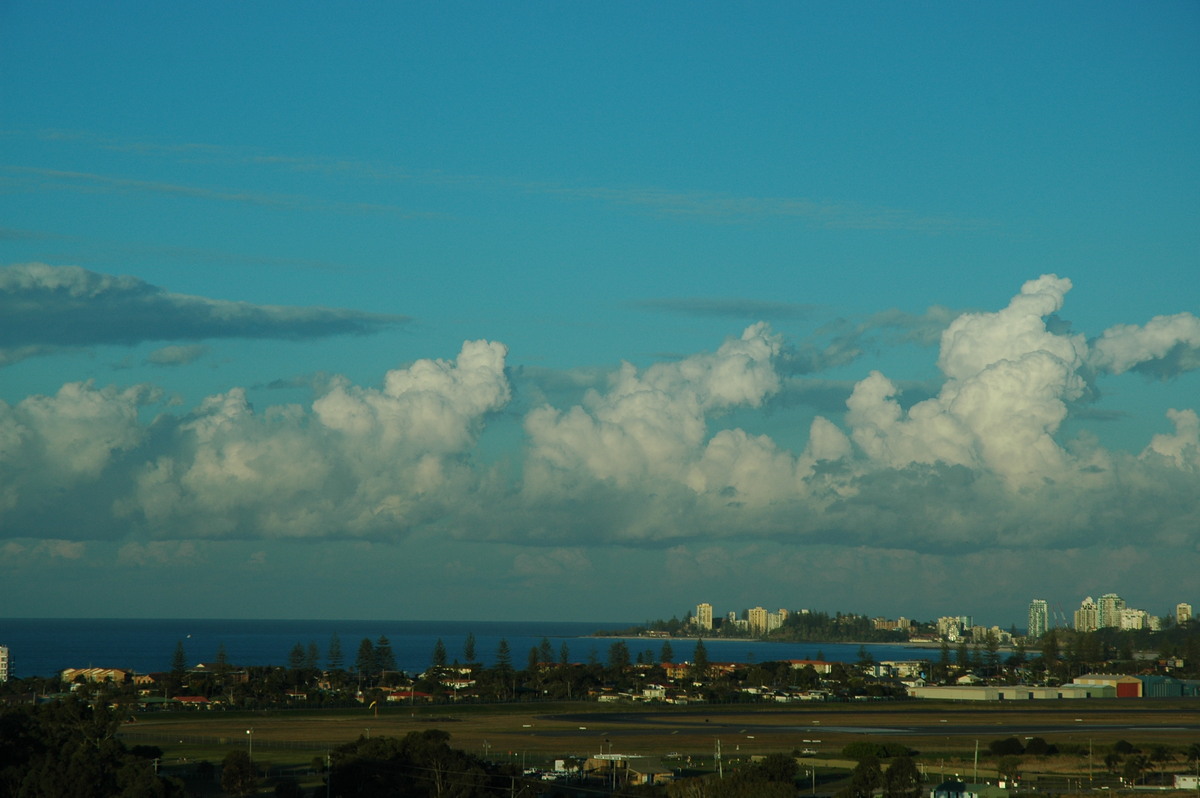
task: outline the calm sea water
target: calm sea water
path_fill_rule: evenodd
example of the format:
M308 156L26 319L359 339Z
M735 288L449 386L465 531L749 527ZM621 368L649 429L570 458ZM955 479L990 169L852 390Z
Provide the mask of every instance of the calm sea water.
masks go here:
M143 672L168 671L177 644L182 642L189 665L214 661L221 646L233 665L285 665L294 646L316 644L320 666L325 666L331 638L338 636L345 666L352 667L361 641L387 636L400 669L413 674L429 667L437 639L442 639L449 660L465 661L464 645L468 635L474 635L477 660L492 665L501 639L509 644L514 667L524 668L530 649L549 639L556 658L565 642L572 662L605 661L613 639L589 637L596 630L629 627L627 622L372 621L161 619L0 619L0 644L10 648L11 677L48 676L70 667L111 667ZM820 652L828 661L857 661L859 645L840 643L768 643L753 641L705 639L709 661L744 662L815 658ZM867 645L875 660L937 659L937 652L896 645ZM647 651L657 660L663 642L644 638L625 638L632 657ZM692 639L671 640L675 661L690 660L696 644Z

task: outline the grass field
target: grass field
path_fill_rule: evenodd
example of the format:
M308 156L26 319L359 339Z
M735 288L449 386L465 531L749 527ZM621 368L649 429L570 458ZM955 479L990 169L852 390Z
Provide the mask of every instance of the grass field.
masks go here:
M226 712L186 712L140 715L123 729L127 744L152 744L164 749L164 764L174 769L204 759L218 764L232 747L253 748L254 759L265 767L302 770L333 747L362 736L399 735L434 727L451 733L451 745L493 760L543 767L558 758L606 752L661 757L700 769L710 766L719 741L727 767L756 755L807 749L816 752L806 758L827 768L846 764L838 754L846 743L864 740L901 743L919 752L918 758L930 779L956 774L996 777L986 744L998 738L1040 736L1056 746L1080 749L1084 754L1027 758L1025 774L1065 780L1103 777L1103 755L1121 738L1145 749L1157 744L1180 749L1200 739L1200 708L1195 701L1095 700L1012 704L950 704L919 702L769 706L695 706L682 708L574 703L392 707L312 711ZM975 764L976 742L985 756ZM1177 771L1184 766L1181 759L1167 766Z

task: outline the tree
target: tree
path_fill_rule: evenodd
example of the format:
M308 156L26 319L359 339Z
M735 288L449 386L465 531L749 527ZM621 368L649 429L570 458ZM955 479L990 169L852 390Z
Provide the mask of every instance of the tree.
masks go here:
M182 641L178 641L174 651L171 662L171 674L177 678L181 678L186 674L187 666L187 662L186 653Z
M884 792L887 798L919 798L922 786L922 778L919 770L909 755L902 755L893 759L883 777Z
M616 641L610 645L608 655L608 665L611 670L616 671L623 671L629 667L630 663L630 653L626 644L622 641Z
M970 666L970 657L968 645L964 637L959 642L956 652L956 665L960 673L967 671Z
M794 784L799 768L795 758L786 754L775 753L764 756L757 764L759 772L766 781L784 783L790 785Z
M468 633L464 643L464 658L467 663L472 663L476 662L476 645L473 633Z
M343 664L343 654L339 636L335 632L331 636L330 642L328 648L326 661L330 670L338 670L342 668Z
M253 794L257 791L258 781L254 766L248 752L239 749L228 752L223 761L220 781L221 787L225 792L238 796L248 796Z
M984 643L985 653L985 660L988 674L993 676L998 673L1000 661L999 650L999 642L995 633L990 628L986 634Z
M870 798L876 789L881 786L883 777L878 759L872 756L862 758L852 772L849 785L838 794L848 798Z
M511 671L511 654L509 645L506 639L502 638L498 643L494 667L498 670L504 670Z
M1132 785L1142 778L1144 773L1149 768L1149 762L1146 756L1139 754L1133 754L1125 761L1122 773L1123 780L1128 784Z
M296 671L302 670L304 666L305 656L305 650L301 644L297 642L292 649L289 655L288 661L289 669Z
M697 642L693 655L693 678L703 678L707 677L709 669L709 662L706 648L701 637Z
M947 641L943 639L940 645L939 661L935 669L935 680L939 682L945 682L948 678L950 671L951 659L949 647Z
M1005 756L1020 755L1025 752L1024 746L1019 739L1013 736L1007 738L991 741L988 745L989 750L996 756Z
M674 656L673 650L669 641L664 641L660 654L660 662L664 664L672 664Z
M543 637L539 646L539 661L542 663L549 664L554 662L555 658L553 648L548 638Z
M375 651L374 646L369 638L363 638L359 647L355 663L355 669L358 673L360 677L369 677L377 671Z
M560 649L559 664L564 667L570 664L570 658L568 644L565 641L561 644Z
M386 636L381 635L376 643L375 654L376 669L379 671L395 671L397 666L394 654L390 642Z
M116 736L120 726L128 717L124 711L111 707L102 695L94 708L72 695L67 699L40 706L5 707L0 712L0 795L24 798L91 798L95 796L119 796L123 798L172 798L183 794L182 786L172 780L161 779L154 772L151 757L157 750L150 747L128 750Z
M320 658L319 649L315 641L310 641L307 647L305 658L304 667L308 670L316 670Z
M513 677L513 673L510 649L506 639L502 638L498 643L495 662L493 669L499 696L503 701L509 697L509 690Z
M1048 671L1052 669L1057 665L1059 657L1059 642L1056 630L1050 629L1043 637L1041 643L1041 649L1043 664L1043 668Z
M447 654L445 646L441 638L438 638L435 643L431 659L431 663L434 668L441 668L446 666L447 662Z
M1022 760L1019 756L1011 755L1000 757L997 762L997 769L1000 776L1008 780L1016 780L1020 778Z
M1049 743L1042 737L1035 736L1029 739L1024 746L1024 753L1028 755L1039 756L1043 756L1052 755L1057 753L1057 748Z
M1008 667L1015 669L1021 668L1025 665L1027 654L1025 644L1023 639L1018 638L1012 653L1007 661Z

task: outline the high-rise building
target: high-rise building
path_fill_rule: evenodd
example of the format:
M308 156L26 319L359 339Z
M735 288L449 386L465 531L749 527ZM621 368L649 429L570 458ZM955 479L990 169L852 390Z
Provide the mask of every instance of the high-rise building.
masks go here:
M1074 612L1074 627L1077 632L1091 632L1096 631L1099 627L1099 622L1098 607L1093 598L1089 596L1083 600L1079 609Z
M9 649L5 646L0 646L0 683L7 682L9 677Z
M1113 592L1102 596L1098 603L1098 628L1117 627L1121 626L1121 612L1125 607L1125 600Z
M752 634L763 635L767 633L767 611L762 606L758 606L749 610L747 617L749 628Z
M1038 599L1033 599L1029 605L1028 616L1027 636L1031 639L1037 639L1045 635L1048 629L1048 604L1046 600Z
M950 642L955 642L961 637L963 630L962 618L958 616L945 616L938 619L937 624L939 637Z
M712 605L708 603L701 603L697 605L695 615L695 623L699 628L710 631L713 627L713 622Z
M1183 624L1189 622L1193 616L1193 610L1192 605L1182 602L1176 605L1175 612L1175 620L1176 624Z
M1130 630L1136 630L1145 628L1149 628L1149 617L1147 611L1129 608L1123 608L1118 615L1118 624L1121 629Z

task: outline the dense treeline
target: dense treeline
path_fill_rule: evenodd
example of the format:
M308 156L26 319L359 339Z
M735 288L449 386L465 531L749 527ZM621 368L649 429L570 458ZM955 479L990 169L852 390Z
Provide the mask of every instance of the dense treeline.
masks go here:
M162 754L158 749L143 747L127 748L115 735L128 714L101 701L94 707L74 698L39 705L11 707L0 710L0 798L174 798L185 795L180 782L155 775L154 760Z

